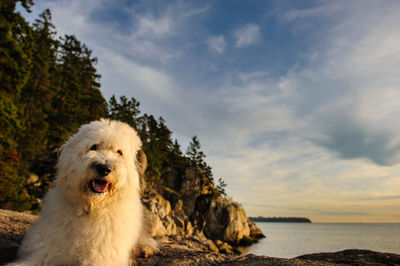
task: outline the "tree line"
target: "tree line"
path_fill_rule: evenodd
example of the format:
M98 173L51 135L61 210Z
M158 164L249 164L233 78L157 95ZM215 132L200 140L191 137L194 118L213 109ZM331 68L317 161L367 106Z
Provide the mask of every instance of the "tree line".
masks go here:
M257 217L249 217L250 221L257 222L284 222L301 223L312 223L310 219L309 218L297 217L265 217L259 216Z
M81 125L103 117L120 120L129 124L137 130L143 142L143 148L148 158L149 165L146 174L149 186L156 186L167 172L191 166L200 167L213 183L214 180L211 167L205 162L205 155L201 150L200 142L195 135L184 155L177 140L172 140L172 131L167 127L166 122L162 117L156 119L153 115L141 114L139 101L133 98L112 96L108 101L102 96L100 89L100 75L95 67L98 60L87 46L72 35L57 36L55 27L52 23L51 11L47 9L30 25L16 9L17 4L29 12L33 4L32 0L1 0L0 5L0 208L20 210L33 210L38 208L37 199L42 197L49 188L54 177L54 168L58 149ZM225 183L220 178L217 187L218 193L225 194ZM39 177L39 181L35 180L35 176Z

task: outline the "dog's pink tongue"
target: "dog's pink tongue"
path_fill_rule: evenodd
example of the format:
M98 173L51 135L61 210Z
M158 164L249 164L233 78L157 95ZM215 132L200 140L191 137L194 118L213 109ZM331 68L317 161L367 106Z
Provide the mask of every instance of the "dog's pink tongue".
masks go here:
M101 193L105 191L106 191L107 187L108 187L108 183L105 182L103 183L94 182L94 183L93 187L95 191Z

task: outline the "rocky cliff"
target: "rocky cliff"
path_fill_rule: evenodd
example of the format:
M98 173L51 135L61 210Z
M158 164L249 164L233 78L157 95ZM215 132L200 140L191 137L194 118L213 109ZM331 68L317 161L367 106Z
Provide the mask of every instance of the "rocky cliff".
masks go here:
M148 210L147 216L150 217L151 233L153 237L160 238L164 236L172 237L178 240L183 239L196 239L204 243L208 250L215 252L230 253L239 253L242 246L246 246L256 242L264 236L259 228L252 222L248 218L242 206L238 203L232 201L220 194L214 187L201 168L195 167L188 167L179 172L172 171L162 178L160 183L156 187L145 189L143 196L143 202Z

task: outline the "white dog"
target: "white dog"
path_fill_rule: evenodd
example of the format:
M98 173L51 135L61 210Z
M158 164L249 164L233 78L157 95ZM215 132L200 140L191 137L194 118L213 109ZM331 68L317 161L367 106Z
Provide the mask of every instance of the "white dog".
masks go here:
M132 251L136 248L142 228L142 205L140 199L140 175L144 173L145 163L145 156L141 149L142 144L137 134L130 126L121 122L103 119L85 125L62 146L59 156L55 186L46 196L43 202L43 209L38 220L27 233L18 254L20 259L16 264L21 265L131 265L132 261ZM156 243L146 239L144 245Z

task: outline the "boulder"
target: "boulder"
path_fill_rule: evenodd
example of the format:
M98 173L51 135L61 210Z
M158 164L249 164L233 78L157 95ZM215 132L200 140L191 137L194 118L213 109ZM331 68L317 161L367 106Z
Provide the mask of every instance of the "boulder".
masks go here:
M209 208L205 215L205 224L204 231L206 235L212 239L218 239L234 245L240 245L243 241L247 242L251 237L251 227L253 228L253 232L257 233L259 229L257 228L255 224L250 224L242 205L222 197L220 197L212 200Z

